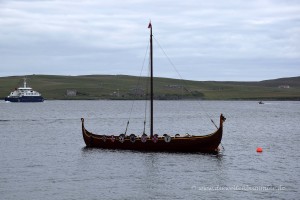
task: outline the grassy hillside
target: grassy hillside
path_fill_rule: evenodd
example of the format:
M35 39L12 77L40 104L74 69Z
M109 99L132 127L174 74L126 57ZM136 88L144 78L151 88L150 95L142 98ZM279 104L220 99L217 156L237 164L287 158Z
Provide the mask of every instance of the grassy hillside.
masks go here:
M247 100L251 99L256 100L300 100L300 77L293 77L257 82L227 82L205 81L193 81L163 78L155 78L154 83L155 99L183 99L232 100ZM47 99L136 99L145 99L149 90L149 82L148 78L122 75L100 75L78 76L65 76L43 75L31 75L27 77L29 86L38 91ZM18 76L0 77L0 97L2 99L17 87L22 86L23 82L22 77ZM76 91L76 96L67 96L67 90ZM283 85L289 85L290 88L279 88Z

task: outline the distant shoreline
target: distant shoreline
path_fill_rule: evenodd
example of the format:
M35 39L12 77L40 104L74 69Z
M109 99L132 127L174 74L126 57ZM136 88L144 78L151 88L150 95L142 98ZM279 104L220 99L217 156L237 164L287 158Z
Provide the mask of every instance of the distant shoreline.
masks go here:
M205 100L256 101L300 101L300 76L298 77L283 78L256 82L219 81L194 81L177 79L154 77L154 100ZM149 98L149 78L124 75L90 75L80 76L34 75L27 76L27 84L36 91L40 92L45 99L50 100L144 100ZM13 90L21 85L23 76L13 76L9 77L0 77L0 99L3 99L10 94Z
M271 99L232 99L187 99L189 98L185 99L184 98L182 99L153 99L156 101L300 101L300 98L281 98L275 99L277 98ZM45 99L45 101L53 101L57 100L72 101L79 101L83 100L90 101L102 101L100 100L107 101L141 101L150 100L148 99L83 99L67 99L61 98L63 99ZM0 100L3 100L3 102L5 98L0 98Z

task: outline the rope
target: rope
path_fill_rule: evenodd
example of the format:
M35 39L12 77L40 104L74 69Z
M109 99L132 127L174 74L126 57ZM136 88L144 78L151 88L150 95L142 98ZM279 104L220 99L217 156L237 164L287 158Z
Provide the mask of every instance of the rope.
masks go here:
M134 96L135 97L137 96L137 92L138 92L137 88L140 82L141 78L141 74L142 74L145 62L147 53L148 53L149 45L148 43L146 50L143 61L142 68L140 72L140 74L138 80L138 81L135 88L136 88ZM135 100L134 98L132 104L131 108L130 113L127 124L125 132L125 136L127 131L127 130L129 123L129 122L131 118L132 113L135 101Z
M225 151L225 149L223 145L221 144L223 143L220 143L224 151Z
M149 91L148 88L149 90L150 81L147 81L146 90L145 102L144 117L144 129L143 133L145 133L145 129L147 117L147 102L148 104L147 96ZM150 70L148 70L148 77L150 73ZM149 59L149 64L148 64L150 67L150 61Z
M126 128L124 135L126 135L129 123L129 120L128 120Z
M145 134L145 129L146 121L144 121L144 127L143 134Z
M180 78L181 81L186 85L187 85L186 80L184 80L179 72L173 63L164 50L161 46L159 42L158 42L154 36L153 37L154 39L164 54L168 60L169 62L172 66ZM198 101L197 100L198 104L199 104L206 115L211 121L216 128L218 128L212 119L208 114L201 103ZM192 91L191 91L185 87L184 88L185 90L190 93L194 96L195 96Z
M211 121L218 130L218 127L212 119L210 119Z

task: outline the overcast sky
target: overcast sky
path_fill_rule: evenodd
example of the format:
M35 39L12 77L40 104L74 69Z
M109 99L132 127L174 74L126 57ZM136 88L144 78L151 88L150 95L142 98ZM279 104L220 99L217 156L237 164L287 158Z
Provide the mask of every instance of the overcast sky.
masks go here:
M72 75L95 74L118 74L139 75L143 66L143 62L148 45L149 37L148 23L151 18L153 27L154 43L154 58L155 76L163 77L180 78L159 47L158 42L173 64L184 79L197 80L218 80L253 81L295 76L300 76L300 0L228 0L224 1L216 0L186 0L182 1L168 0L0 0L0 76L39 74ZM147 76L148 59L142 74Z

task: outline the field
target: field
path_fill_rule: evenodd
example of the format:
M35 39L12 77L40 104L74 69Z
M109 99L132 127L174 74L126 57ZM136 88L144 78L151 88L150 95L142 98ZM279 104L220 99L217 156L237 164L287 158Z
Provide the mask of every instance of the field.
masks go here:
M256 82L228 82L206 81L195 81L161 78L154 78L154 87L155 99L166 100L189 99L220 100L300 100L300 77L296 77L286 78ZM39 75L38 75L28 75L27 78L28 85L42 94L45 99L68 99L72 100L87 99L119 99L123 100L136 99L144 99L148 98L149 91L149 79L145 77L140 77L121 75L98 75L76 76ZM2 99L16 88L23 85L23 77L19 76L13 76L9 77L0 77L0 98Z

